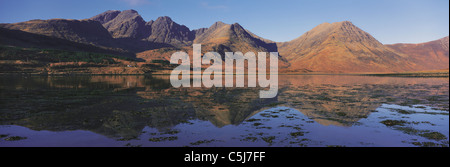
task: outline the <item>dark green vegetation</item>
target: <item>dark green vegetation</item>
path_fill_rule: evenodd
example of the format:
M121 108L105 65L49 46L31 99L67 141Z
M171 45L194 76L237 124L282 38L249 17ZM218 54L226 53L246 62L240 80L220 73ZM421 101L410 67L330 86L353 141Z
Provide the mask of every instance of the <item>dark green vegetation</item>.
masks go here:
M246 137L243 139L240 140L242 141L246 141L255 142L259 139L257 137L253 137L250 136Z
M202 140L190 143L190 144L194 146L198 146L204 144L208 144L213 142L217 142L217 140L213 139L211 140Z
M415 112L411 111L401 110L397 110L398 113L403 114L412 114Z
M95 46L91 43L84 43L81 41L73 41L57 37L38 34L17 30L14 30L0 27L0 45L5 46L14 46L22 48L36 48L47 49L62 50L80 52L100 53L104 54L113 55L118 55L127 57L131 57L135 56L132 53L124 51L121 49L113 49L102 47ZM112 39L110 38L106 41L111 41ZM64 35L62 33L58 35Z
M23 140L27 139L27 137L13 136L9 137L8 137L3 140L8 141L16 141Z
M134 64L132 67L141 62L139 59L100 53L73 51L48 49L26 48L4 46L0 46L0 73L17 73L40 74L71 74L75 73L80 74L136 74L143 73L148 68L127 68L130 64Z
M427 124L432 125L430 126L435 126L437 125L431 123L431 122L426 121L418 122L409 122L401 120L387 120L380 122L387 126L391 127L395 130L397 130L409 135L415 136L419 136L427 139L437 141L435 142L417 142L417 138L411 142L408 142L416 146L425 147L448 147L448 144L447 137L443 134L442 133L430 130L421 130L414 128L414 125Z
M180 131L178 130L171 130L169 131L161 134L165 134L174 135L180 133Z
M162 65L169 66L170 65L170 61L164 60L152 60L152 63L157 63Z
M406 124L407 122L408 121L398 120L384 120L386 121L382 121L381 123L387 126L402 126Z
M117 63L112 58L123 60L132 61L137 61L136 59L128 58L127 57L111 55L98 53L86 52L67 51L61 50L48 49L26 48L14 47L4 46L0 46L0 60L19 60L27 62L33 62L37 61L41 63L47 63L70 62L83 62L105 64L113 64Z
M142 145L133 145L130 143L128 143L124 146L127 147L142 147Z
M266 105L268 107L275 107L286 103L284 102L276 102Z
M347 115L345 112L338 112L337 115L343 117Z
M447 139L447 137L441 133L437 132L427 132L429 133L425 133L419 134L419 135L428 139L434 140L438 141Z
M250 119L249 119L245 122L254 122L261 121L261 119L256 119L252 118Z
M289 134L292 135L290 136L295 137L304 136L304 132L294 132Z
M343 147L347 147L343 145L327 145L327 147L336 148Z
M274 141L272 141L276 139L276 137L274 136L269 136L267 137L262 137L261 139L267 143L269 144L273 144Z
M253 126L257 126L264 125L262 123L254 123Z
M178 139L178 137L174 136L170 137L162 137L150 138L149 141L154 142L170 141L174 141Z
M442 144L431 142L412 142L413 145L420 147L447 147L449 146L448 142L447 144Z

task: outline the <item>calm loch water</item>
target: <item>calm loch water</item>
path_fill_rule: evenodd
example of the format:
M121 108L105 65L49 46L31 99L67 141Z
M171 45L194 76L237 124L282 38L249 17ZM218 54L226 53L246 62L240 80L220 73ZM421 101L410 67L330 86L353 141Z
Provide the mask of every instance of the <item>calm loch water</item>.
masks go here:
M287 75L279 77L279 95L272 99L259 99L259 89L251 88L214 88L210 89L192 88L171 88L168 76L86 76L80 77L0 76L0 147L19 146L68 146L173 147L235 146L254 147L335 147L390 147L449 147L449 78L414 78L324 75Z

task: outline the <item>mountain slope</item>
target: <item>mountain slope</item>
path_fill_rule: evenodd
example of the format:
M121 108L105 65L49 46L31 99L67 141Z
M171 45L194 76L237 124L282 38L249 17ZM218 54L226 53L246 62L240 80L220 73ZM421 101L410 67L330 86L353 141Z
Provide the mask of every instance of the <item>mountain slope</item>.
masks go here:
M171 18L166 16L157 18L154 22L154 20L147 22L141 17L137 11L133 10L127 10L123 11L107 11L89 19L100 22L109 32L114 38L130 38L152 42L159 43L172 44L176 46L186 46L191 45L195 37L195 33L185 26L174 22Z
M118 50L114 50L102 48L87 44L79 43L63 39L25 32L24 31L7 29L5 28L0 28L0 45L8 46L12 46L26 48L35 48L50 49L54 49L70 51L77 51L99 53L117 55L129 57L136 57L131 53Z
M195 35L195 39L191 42L197 44L202 44L202 52L204 53L213 51L217 52L223 56L225 55L225 52L240 52L244 53L251 52L277 52L278 50L275 42L270 41L257 36L245 29L240 25L236 23L234 24L226 24L222 22L216 22L210 27L191 31ZM138 53L138 58L146 59L147 61L151 61L156 59L160 59L169 60L171 54L180 50L176 49L169 49L166 48L162 49ZM192 46L187 46L179 48L182 50L192 54ZM286 67L288 63L283 60L279 61L279 66Z
M91 20L76 20L54 19L49 20L33 20L25 22L10 24L5 24L1 26L4 28L16 30L19 30L31 33L38 34L55 37L72 41L82 43L98 43L112 39L109 33L103 27L99 22Z
M117 11L109 12L105 13L107 14L102 14L105 16L103 20L104 21L103 25L111 34L114 38L141 38L145 36L146 34L146 29L145 25L146 23L143 18L139 15L137 11L131 10L127 10L119 13L118 14ZM99 20L97 17L94 17L94 19ZM113 16L117 13L117 15L118 16Z
M104 24L116 18L121 12L122 11L114 10L110 10L95 16L89 19L92 20L97 21L101 23L102 24Z
M192 41L194 40L195 36L195 32L191 31L188 27L179 24L173 21L170 17L164 16L165 17L160 17L154 21L153 20L146 23L146 26L150 29L149 34L150 35L144 39L147 40L154 42L162 43L173 44L177 46L187 46L192 45Z
M218 21L208 28L192 30L175 22L169 17L165 16L146 22L135 9L122 11L110 10L86 20L68 20L62 19L40 20L33 20L25 22L9 24L0 24L0 28L3 27L2 33L3 44L13 46L52 48L66 48L71 49L78 48L98 50L102 52L135 54L139 57L148 61L159 60L168 60L173 52L182 50L192 54L192 44L202 44L202 52L216 51L223 56L226 52L280 52L280 72L314 72L333 73L396 72L436 70L449 68L449 37L440 40L418 44L405 44L383 45L372 36L349 22L325 23L318 26L296 39L289 42L277 43L260 37L247 30L237 23L233 24L228 24ZM34 34L26 38L25 32ZM60 42L51 42L50 38ZM6 29L16 30L18 31L6 31ZM12 34L18 34L15 38Z
M168 44L158 43L137 39L140 36L145 36L145 31L142 27L146 24L137 12L132 10L122 12L118 11L109 11L96 16L90 19L82 20L69 20L61 19L39 20L33 20L25 22L10 24L0 24L0 27L13 30L18 30L36 34L54 37L79 43L88 44L110 50L115 50L123 52L133 52L135 53L158 48L172 46ZM111 34L101 23L103 22L112 32ZM57 44L57 47L62 46ZM139 22L140 19L143 22Z
M408 71L413 70L412 64L405 60L403 56L392 51L386 47L369 34L352 24L351 22L346 21L335 23L325 23L320 25L298 38L292 41L284 43L278 43L280 54L286 58L291 64L290 71L307 71L340 73L367 72L387 72Z
M198 36L197 35L193 43L208 45L213 45L222 46L224 51L228 51L235 52L239 51L245 53L250 51L253 52L277 52L278 50L275 42L271 42L255 35L247 30L237 23L233 24L226 24L222 22L217 22L210 27L211 28L201 30Z
M420 70L430 70L449 69L449 37L447 37L437 40L429 42L417 44L401 44L385 45L399 53L407 55L411 59L409 60L416 64L415 69L419 71Z

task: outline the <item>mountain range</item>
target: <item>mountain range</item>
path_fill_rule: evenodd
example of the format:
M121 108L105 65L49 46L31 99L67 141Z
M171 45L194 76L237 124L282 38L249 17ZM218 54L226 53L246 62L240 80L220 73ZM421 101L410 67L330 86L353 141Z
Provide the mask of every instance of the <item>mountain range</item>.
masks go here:
M220 53L229 52L279 52L280 58L280 71L286 73L303 73L308 72L331 73L367 73L420 71L449 69L449 36L435 41L418 44L400 44L386 45L381 43L371 35L348 21L321 24L298 38L288 42L275 42L258 36L243 27L239 23L229 24L217 22L208 28L192 30L175 22L169 17L165 16L147 22L134 10L127 10L123 11L111 10L90 18L82 20L57 19L43 20L33 20L25 22L8 24L0 24L0 45L25 47L52 48L57 49L74 48L65 45L78 45L78 49L89 47L89 51L106 53L123 56L133 57L144 60L149 63L160 60L167 61L172 53L181 50L192 52L192 44L203 44L202 51L215 51ZM34 35L32 39L23 34L29 33ZM54 38L63 42L48 42ZM47 45L41 43L52 43Z

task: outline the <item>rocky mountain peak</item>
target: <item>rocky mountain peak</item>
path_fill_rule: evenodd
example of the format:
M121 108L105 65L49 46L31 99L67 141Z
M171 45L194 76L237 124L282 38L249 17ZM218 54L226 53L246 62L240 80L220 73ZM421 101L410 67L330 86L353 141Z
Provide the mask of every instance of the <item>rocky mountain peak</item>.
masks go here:
M161 16L163 17L158 17L155 22L159 22L170 23L174 22L170 17L166 16Z
M400 63L401 56L393 52L369 34L356 26L351 21L344 21L333 23L324 23L314 28L295 40L288 42L279 44L280 54L290 61L292 69L307 69L312 71L331 72L357 72L378 71L376 72L411 70L412 66Z
M131 9L127 10L125 10L121 13L128 13L133 14L137 14L139 13L135 10Z
M107 11L98 15L94 16L95 17L90 18L90 20L94 20L100 22L102 24L104 24L112 20L116 17L117 17L117 15L121 13L121 11L115 10L111 10Z
M108 11L96 16L90 19L100 21L105 28L109 31L114 38L142 38L145 34L145 22L143 18L139 15L137 11L133 10L126 10L121 12L119 11Z
M230 25L228 24L227 24L221 21L217 21L219 22L216 22L207 29L212 30L214 30L224 26Z
M190 45L194 39L195 37L196 32L192 31L187 27L183 25L181 25L173 21L170 17L166 16L165 16L157 18L154 22L153 20L146 23L146 25L149 31L149 36L144 39L154 42L172 44L176 46Z
M205 50L211 50L221 53L229 51L253 52L257 51L270 52L279 52L282 59L287 61L286 69L293 72L304 71L335 73L360 72L393 72L438 69L448 69L449 45L449 36L435 41L418 44L406 44L384 45L372 36L349 21L330 23L323 23L312 29L298 38L288 42L278 43L259 37L246 29L238 23L228 24L219 21L206 28L191 30L187 27L179 24L167 16L160 17L153 21L146 22L135 10L120 11L116 10L110 10L85 20L52 19L48 20L33 20L25 22L9 24L0 24L4 28L59 38L75 42L113 48L118 48L133 52L147 51L162 47L186 48L194 43L199 44L204 44ZM153 52L146 58L154 56Z

